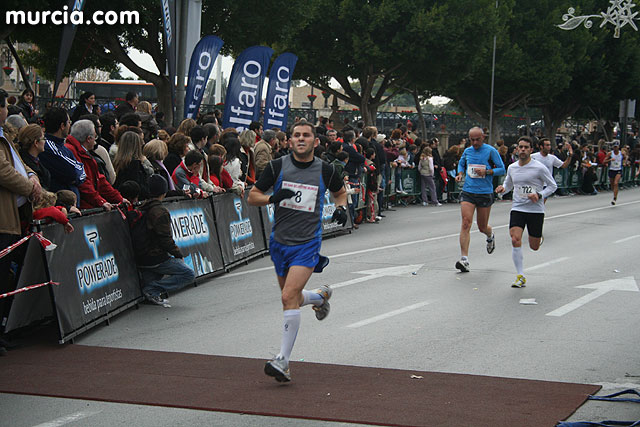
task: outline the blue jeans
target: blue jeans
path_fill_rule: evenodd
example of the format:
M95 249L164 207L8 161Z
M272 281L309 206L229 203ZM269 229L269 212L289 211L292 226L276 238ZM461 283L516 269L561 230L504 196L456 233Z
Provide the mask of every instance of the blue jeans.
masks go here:
M180 289L189 284L193 283L195 279L195 273L190 267L186 265L182 259L177 259L172 257L156 266L149 266L139 267L142 277L142 289L143 293L153 296L159 295L163 292L172 292Z

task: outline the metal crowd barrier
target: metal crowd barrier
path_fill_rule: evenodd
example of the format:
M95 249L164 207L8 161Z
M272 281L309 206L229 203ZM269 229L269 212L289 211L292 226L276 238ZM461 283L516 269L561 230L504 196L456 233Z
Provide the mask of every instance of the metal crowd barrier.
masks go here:
M583 175L581 170L571 170L566 168L564 169L554 169L554 177L558 185L558 190L560 193L568 191L575 191L581 188L582 185ZM635 165L623 167L621 180L619 184L622 188L640 185L640 179L635 177L637 167ZM594 184L599 190L606 190L610 189L610 183L608 175L609 168L606 166L597 166L596 173L598 178Z

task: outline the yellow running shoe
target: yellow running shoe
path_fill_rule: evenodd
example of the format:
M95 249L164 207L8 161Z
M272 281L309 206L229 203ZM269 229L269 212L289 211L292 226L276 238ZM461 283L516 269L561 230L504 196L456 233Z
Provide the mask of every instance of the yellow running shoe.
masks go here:
M522 275L517 275L515 280L511 287L516 288L521 288L526 286L526 278Z

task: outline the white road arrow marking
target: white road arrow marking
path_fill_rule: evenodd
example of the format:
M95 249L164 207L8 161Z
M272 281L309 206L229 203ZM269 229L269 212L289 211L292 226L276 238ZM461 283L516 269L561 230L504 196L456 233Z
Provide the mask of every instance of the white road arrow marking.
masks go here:
M421 269L424 264L420 264L416 265L406 265L389 267L377 269L354 272L354 274L363 274L366 276L330 285L331 289L335 289L363 282L386 276L409 277L415 272Z
M620 278L592 284L577 286L575 288L594 289L594 291L582 297L551 312L546 314L548 316L554 316L559 317L564 315L611 291L626 291L639 292L639 290L634 277L630 276L628 277Z
M348 328L356 328L368 325L378 321L387 319L416 309L421 308L432 303L433 301L428 300L418 303L376 316L371 318L347 325Z

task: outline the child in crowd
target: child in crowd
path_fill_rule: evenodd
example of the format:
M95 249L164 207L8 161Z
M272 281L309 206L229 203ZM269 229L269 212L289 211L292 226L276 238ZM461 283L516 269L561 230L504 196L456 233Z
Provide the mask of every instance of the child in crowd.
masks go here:
M340 151L335 154L335 159L331 163L334 167L337 173L343 177L348 175L344 170L349 158L348 152Z
M379 172L378 172L374 162L375 160L376 152L374 148L371 147L366 150L365 157L366 187L367 192L366 197L366 210L367 222L372 223L376 223L380 220L376 215L378 208L377 198L378 188L378 178Z
M421 181L421 194L423 206L427 206L427 187L429 191L430 203L436 206L441 206L436 197L436 190L434 178L434 166L432 154L432 149L429 147L424 147L419 159L419 170Z
M76 207L77 199L77 195L73 191L69 190L60 190L55 193L56 197L55 206L61 206L65 208L68 214L74 213L78 215L82 215L81 211Z
M395 159L396 167L395 174L396 188L396 192L402 195L408 194L404 191L402 183L402 170L405 168L412 168L412 166L409 162L408 154L406 148L400 148L398 157Z
M133 205L139 201L139 195L141 190L140 186L137 182L132 180L128 180L121 184L119 191L122 197L130 201L129 210L133 209Z
M39 220L47 218L51 219L63 225L65 232L70 233L74 231L74 228L67 217L67 211L65 207L61 206L56 206L57 197L56 194L44 190L42 193L40 198L34 205L33 220Z
M212 154L208 156L208 161L210 177L210 181L214 186L221 187L225 191L233 188L233 180L227 171L223 166L225 160L219 155Z
M353 226L354 230L359 228L355 221L355 203L357 202L357 198L352 195L360 193L360 188L353 188L350 184L348 175L345 175L343 179L345 188L347 195L347 200L349 209L352 216Z

